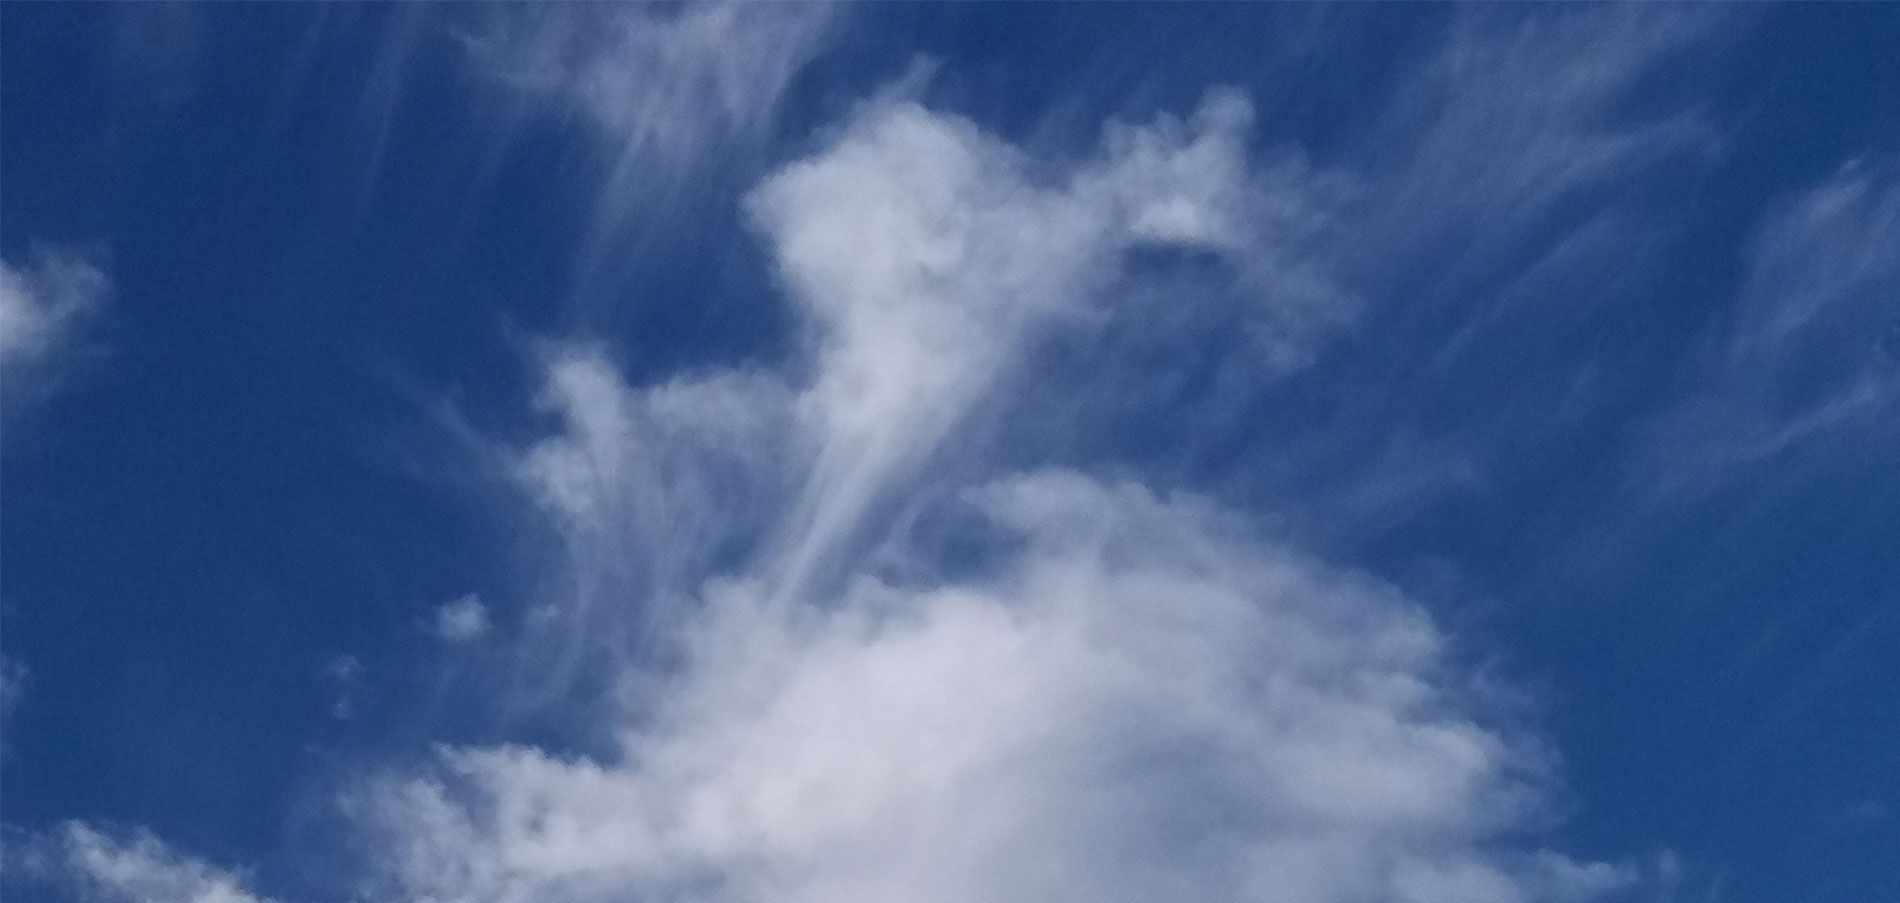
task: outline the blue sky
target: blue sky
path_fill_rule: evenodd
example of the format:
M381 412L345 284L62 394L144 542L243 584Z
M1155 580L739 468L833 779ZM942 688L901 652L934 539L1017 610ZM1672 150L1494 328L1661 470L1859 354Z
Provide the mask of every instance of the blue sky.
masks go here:
M609 6L10 3L0 8L0 812L8 899L204 903L1073 901L1873 901L1900 896L1900 54L1900 12L1885 6L885 5Z

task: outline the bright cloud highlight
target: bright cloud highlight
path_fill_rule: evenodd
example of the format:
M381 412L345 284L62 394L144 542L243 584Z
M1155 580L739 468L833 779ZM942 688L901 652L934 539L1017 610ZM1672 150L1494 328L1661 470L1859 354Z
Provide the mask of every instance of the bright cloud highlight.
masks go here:
M513 474L567 544L547 629L527 640L552 665L602 660L625 675L609 708L613 754L583 759L528 746L451 748L432 773L384 775L350 796L352 816L395 858L378 862L381 895L431 901L668 899L702 901L994 900L1543 901L1587 898L1630 880L1621 869L1504 842L1546 815L1547 761L1532 738L1450 661L1446 638L1398 590L1254 535L1242 519L1206 501L1058 470L996 477L924 494L925 461L981 461L981 449L957 445L958 428L1008 382L1038 337L1117 299L1122 255L1142 246L1186 247L1245 266L1279 258L1269 210L1298 202L1248 164L1246 100L1218 91L1190 119L1112 128L1102 156L1058 173L966 122L894 96L867 103L821 152L774 172L749 202L809 333L809 367L800 373L719 372L632 388L598 352L570 347L549 354L545 403L562 416L562 431L511 456ZM895 510L923 504L957 512L985 554L960 563L917 535L893 535ZM1340 295L1274 291L1262 282L1262 316ZM1327 334L1287 328L1285 339L1311 345ZM577 688L555 674L541 688L557 697Z

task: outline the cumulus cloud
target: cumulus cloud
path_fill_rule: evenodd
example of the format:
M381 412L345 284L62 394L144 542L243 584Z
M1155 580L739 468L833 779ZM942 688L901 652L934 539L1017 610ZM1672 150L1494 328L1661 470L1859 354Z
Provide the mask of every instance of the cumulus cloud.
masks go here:
M10 850L9 879L28 879L78 892L83 899L110 903L270 903L246 890L243 878L173 850L146 831L116 838L82 822L69 822L30 843L25 850Z
M4 387L4 403L9 409L34 400L50 390L91 323L97 318L109 293L111 283L101 268L73 249L35 245L24 264L0 261L0 387Z
M820 153L776 171L751 196L750 209L807 331L809 358L788 374L725 371L630 387L598 349L554 348L543 401L563 424L554 435L510 455L511 474L567 544L550 636L528 639L570 668L597 643L629 677L625 709L608 717L611 751L587 758L524 745L448 748L434 770L386 774L349 794L349 813L389 856L371 863L379 897L437 901L668 899L686 901L1022 900L1547 901L1591 898L1630 880L1625 871L1511 841L1547 816L1548 760L1532 737L1452 663L1447 638L1397 589L1266 540L1213 502L1057 470L988 479L934 498L966 536L960 553L925 535L894 534L894 504L932 504L919 489L945 471L926 465L956 450L957 429L1007 382L1038 337L1116 300L1127 254L1156 244L1241 260L1273 258L1269 193L1244 152L1250 109L1238 95L1217 91L1193 117L1112 128L1100 156L1065 170L1035 161L963 120L894 96L867 103Z
M1505 901L1579 899L1624 882L1622 871L1541 852L1495 853L1490 842L1539 814L1543 762L1535 745L1510 730L1486 725L1483 698L1446 673L1446 639L1393 588L1252 538L1234 519L1199 499L1159 499L1137 485L1106 485L1058 471L989 484L968 496L993 526L1021 543L972 581L900 586L865 576L826 607L772 611L754 580L712 588L709 609L692 631L692 661L649 722L626 728L615 761L564 760L530 747L453 750L441 776L377 787L356 802L401 851L392 879L413 899L507 901L641 897L687 900L1016 900Z

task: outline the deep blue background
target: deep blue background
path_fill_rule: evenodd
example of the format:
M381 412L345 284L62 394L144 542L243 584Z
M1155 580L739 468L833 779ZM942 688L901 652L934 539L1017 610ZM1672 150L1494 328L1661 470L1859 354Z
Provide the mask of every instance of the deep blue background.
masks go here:
M143 826L214 862L255 863L264 891L324 894L321 857L302 845L336 771L497 728L440 682L443 652L426 641L431 607L472 590L508 609L521 539L494 525L483 477L429 426L439 398L503 436L534 431L523 351L535 335L607 334L639 374L710 361L781 356L786 316L731 208L748 183L922 53L941 61L930 99L1014 140L1061 153L1086 149L1105 115L1189 109L1209 83L1249 89L1266 145L1298 145L1315 163L1349 168L1379 155L1367 138L1404 75L1436 52L1456 11L1441 7L867 6L793 89L789 111L765 150L709 176L702 196L660 235L625 235L610 272L577 285L575 249L588 235L598 156L574 123L505 117L481 103L449 29L471 9L267 4L183 6L9 3L0 8L0 251L16 262L36 240L100 249L116 291L98 335L109 355L7 429L0 542L5 654L32 672L0 760L6 822L32 830L69 817ZM1900 900L1900 485L1891 448L1807 462L1677 505L1631 506L1622 479L1636 426L1660 407L1697 335L1737 297L1744 242L1772 200L1817 184L1848 160L1900 151L1900 8L1804 6L1756 9L1652 89L1660 105L1684 93L1728 132L1719 157L1646 187L1667 227L1592 317L1548 336L1526 326L1426 381L1415 374L1458 325L1378 304L1341 352L1277 390L1258 394L1184 450L1153 417L1106 425L1092 452L1045 447L1025 457L1125 460L1268 511L1294 504L1291 486L1325 483L1354 460L1308 461L1276 479L1256 478L1250 448L1329 428L1329 413L1350 408L1446 435L1511 400L1503 384L1591 353L1622 365L1590 413L1554 435L1498 433L1473 448L1490 477L1482 488L1439 495L1394 521L1317 531L1311 543L1406 586L1544 700L1540 717L1575 792L1557 843L1587 857L1647 856L1668 848L1733 902ZM348 653L365 666L352 719L333 719L327 662ZM1448 289L1451 317L1481 285Z

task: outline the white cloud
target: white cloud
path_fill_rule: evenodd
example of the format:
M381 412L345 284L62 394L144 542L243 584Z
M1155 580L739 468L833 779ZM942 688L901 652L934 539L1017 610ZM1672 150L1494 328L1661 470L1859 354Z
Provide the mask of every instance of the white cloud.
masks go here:
M627 726L615 761L563 760L526 746L449 751L443 776L382 785L356 802L399 852L392 878L409 899L499 901L653 898L716 901L993 900L1515 901L1581 899L1625 880L1620 870L1543 853L1494 853L1494 842L1539 815L1543 763L1533 743L1487 722L1484 701L1446 675L1445 642L1426 616L1392 588L1251 538L1227 515L1196 499L1159 500L1137 485L1104 486L1069 473L1044 473L989 486L971 497L996 526L1022 538L1023 548L974 581L906 587L864 578L825 608L771 609L754 580L714 587L692 638L691 662L648 722Z
M1249 152L1250 106L1235 93L1215 91L1193 116L1109 126L1100 154L1077 163L1033 159L971 123L890 94L864 104L816 154L772 172L747 202L802 326L806 355L785 373L721 369L634 387L601 348L550 344L540 405L559 421L551 436L505 452L506 471L561 545L522 641L530 703L583 697L582 673L625 676L599 725L612 750L590 759L523 745L448 748L434 769L387 772L347 795L374 878L366 899L468 903L644 899L775 902L1240 900L1262 903L1540 903L1593 898L1633 880L1626 869L1542 850L1529 834L1549 819L1550 762L1532 734L1463 673L1432 619L1393 587L1255 535L1242 518L1206 500L1052 470L996 480L969 428L1049 333L1094 319L1127 295L1131 259L1161 247L1217 259L1257 295L1247 323L1270 338L1274 373L1307 362L1357 306L1297 254L1318 216L1304 167L1262 164ZM621 217L715 142L763 126L823 29L798 11L762 6L559 12L472 42L503 81L559 100L620 144L603 208ZM1427 130L1419 189L1392 206L1425 222L1433 204L1508 227L1647 151L1585 127L1608 103L1589 79L1627 82L1636 64L1608 73L1571 66L1540 99L1576 99L1511 136L1526 168L1499 174L1463 157L1486 115ZM173 899L248 900L235 880L140 837L120 844L78 827L67 844L104 887L174 887ZM953 507L981 550L963 561L921 537L894 536L892 508ZM486 609L471 596L437 612L444 640L480 634ZM1504 56L1513 71L1535 71L1536 44ZM1528 117L1525 104L1488 94L1506 121ZM1550 149L1582 134L1584 154ZM1397 216L1385 237L1418 234ZM902 580L881 566L911 561Z
M68 822L31 843L26 851L13 850L27 877L79 890L84 899L112 903L268 903L246 890L241 877L173 850L148 833L142 831L125 838L114 838L82 822Z
M490 625L487 609L476 595L470 594L444 604L437 609L434 627L436 636L444 642L454 644L469 642L480 638L488 632Z
M781 168L751 194L748 204L803 322L810 358L790 375L728 370L639 388L625 386L604 353L588 347L551 348L542 403L565 421L561 432L515 456L511 468L563 538L566 559L549 594L567 597L566 616L544 621L562 640L548 645L536 695L564 699L589 647L612 658L629 649L650 650L658 620L689 607L706 577L747 564L768 578L776 605L833 583L859 548L873 541L879 509L1011 375L1037 338L1055 325L1084 322L1112 297L1128 250L1160 246L1199 248L1239 270L1293 269L1276 229L1304 200L1279 174L1251 168L1245 148L1251 109L1237 93L1216 90L1192 117L1109 127L1101 155L1066 168L1036 161L958 117L935 113L900 96L884 95L862 106L823 152ZM1287 346L1316 347L1351 308L1337 291L1263 292L1250 316ZM1339 308L1321 317L1310 310L1320 303Z
M969 123L893 97L866 106L826 153L779 170L752 195L751 205L819 346L815 377L799 398L800 413L822 438L814 470L790 529L785 588L795 592L848 535L882 488L920 460L1013 368L1031 339L1057 319L1082 315L1116 282L1125 251L1149 244L1203 249L1244 268L1276 266L1283 256L1270 230L1272 213L1301 201L1250 170L1244 147L1252 109L1237 93L1216 90L1187 124L1166 116L1143 126L1111 125L1102 156L1057 177ZM1284 322L1287 342L1312 345L1318 338L1297 327L1313 298L1279 295L1260 299L1260 319ZM1323 300L1346 306L1336 293Z
M1546 817L1547 763L1537 744L1450 665L1446 638L1396 589L1260 539L1211 502L1055 471L993 481L962 495L992 553L952 564L929 542L890 538L884 507L942 476L925 465L951 452L958 427L1007 381L1038 335L1114 301L1124 253L1151 244L1183 246L1244 263L1275 259L1271 191L1245 154L1246 102L1217 92L1194 118L1112 128L1102 155L1065 171L1033 161L969 123L890 96L864 106L821 153L777 171L752 195L751 208L809 333L811 356L796 376L723 372L629 388L599 351L554 349L544 402L564 420L559 433L511 456L512 472L566 543L552 637L529 640L570 669L592 641L629 674L628 709L607 719L613 755L576 759L529 746L451 748L430 773L385 775L348 798L380 858L381 897L412 900L944 901L1225 899L1282 902L1523 903L1589 898L1630 880L1621 868L1572 860L1516 839ZM906 582L878 574L889 556L923 563Z
M0 261L0 382L8 408L34 400L52 388L91 322L96 319L109 293L110 281L100 268L73 250L47 246L35 246L24 266Z
M669 620L687 610L703 579L756 540L802 465L789 409L791 392L775 379L758 374L720 373L701 378L683 377L639 391L628 388L602 353L592 348L557 348L547 358L547 381L539 403L563 421L559 433L522 451L508 453L508 469L561 542L556 561L550 563L537 615L529 620L518 702L528 707L571 699L580 674L605 660L614 669L652 651L653 636L666 634Z

